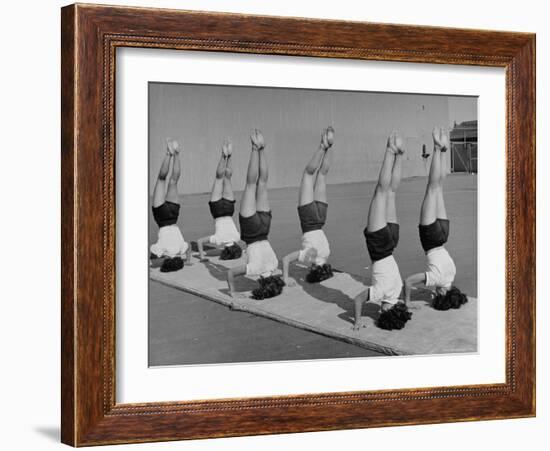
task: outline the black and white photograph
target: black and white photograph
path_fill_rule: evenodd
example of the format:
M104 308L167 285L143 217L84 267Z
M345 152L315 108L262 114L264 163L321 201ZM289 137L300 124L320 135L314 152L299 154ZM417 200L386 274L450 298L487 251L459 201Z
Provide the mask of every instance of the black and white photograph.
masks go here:
M149 238L147 253L149 268L149 366L189 365L413 355L474 353L478 351L477 266L478 123L476 97L421 94L150 82L148 86Z
M3 450L44 451L100 446L106 450L252 451L369 449L416 451L468 451L488 442L495 451L546 450L550 423L550 390L545 390L544 370L549 368L550 304L545 298L550 248L550 176L550 136L543 126L550 121L550 33L546 3L529 0L520 3L466 1L448 5L435 0L379 2L338 1L132 0L71 2L6 2L3 11L3 140L1 190L4 195L2 324Z

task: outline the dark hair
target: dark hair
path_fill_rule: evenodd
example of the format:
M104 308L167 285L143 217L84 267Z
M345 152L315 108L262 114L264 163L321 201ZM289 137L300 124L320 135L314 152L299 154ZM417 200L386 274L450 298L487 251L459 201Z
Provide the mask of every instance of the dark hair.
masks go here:
M333 272L332 268L330 264L326 263L322 265L313 264L311 267L309 272L306 277L306 281L309 283L313 283L320 282L333 277Z
M184 262L182 258L178 256L172 258L168 257L164 260L160 269L161 272L172 272L177 271L183 268L184 266Z
M231 260L240 258L242 254L242 250L240 246L238 244L234 243L230 246L225 246L222 251L220 255L220 260Z
M398 302L389 309L382 312L377 320L376 324L379 328L387 330L402 329L407 321L411 319L412 313L408 309L405 303L401 302Z
M284 280L279 276L270 276L268 277L261 277L258 279L259 287L252 291L252 297L257 300L260 300L275 297L281 293L285 284Z
M432 307L437 310L445 311L451 309L458 309L464 304L468 302L467 294L462 293L457 287L453 286L444 294L437 293L435 297L432 302Z

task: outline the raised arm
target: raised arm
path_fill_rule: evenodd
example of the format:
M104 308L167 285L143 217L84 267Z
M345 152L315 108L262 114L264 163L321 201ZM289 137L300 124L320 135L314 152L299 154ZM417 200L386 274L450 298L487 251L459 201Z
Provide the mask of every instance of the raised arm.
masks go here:
M296 251L286 255L283 259L283 279L286 285L289 286L294 286L295 282L289 280L289 267L291 262L298 260L300 251Z
M405 281L405 304L410 308L410 302L411 292L415 285L421 284L425 284L426 280L426 273L417 273L408 277Z
M242 266L235 267L230 269L227 273L227 281L230 295L235 298L236 294L235 292L234 281L235 277L245 275L246 273L246 265L240 265Z

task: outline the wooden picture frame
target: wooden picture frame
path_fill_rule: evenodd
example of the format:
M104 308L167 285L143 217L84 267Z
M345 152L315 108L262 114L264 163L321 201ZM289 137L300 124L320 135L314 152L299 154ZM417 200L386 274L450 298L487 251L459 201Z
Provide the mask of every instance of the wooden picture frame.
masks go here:
M62 8L62 320L61 367L62 401L61 436L64 443L77 446L342 429L526 417L535 416L535 34L273 17L75 4ZM132 404L118 404L115 398L115 137L115 52L118 47L138 47L244 53L288 55L501 67L506 69L506 383L497 384L339 393L323 393L294 396Z

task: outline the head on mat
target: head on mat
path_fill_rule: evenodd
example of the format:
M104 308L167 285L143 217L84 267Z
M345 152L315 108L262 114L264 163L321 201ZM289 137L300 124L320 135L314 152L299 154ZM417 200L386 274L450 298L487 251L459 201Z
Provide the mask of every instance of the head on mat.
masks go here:
M420 242L426 258L426 265L425 270L408 276L405 283L406 290L405 298L408 305L411 301L411 291L418 286L424 286L434 291L433 308L440 310L456 309L467 302L467 297L454 284L456 273L456 266L445 246L449 237L450 225L445 205L443 185L450 168L449 154L450 144L449 131L445 128L435 126L432 133L433 145L432 159L425 194L421 206L419 223L418 227Z
M305 167L301 179L297 209L302 232L301 249L286 255L283 259L283 276L285 283L291 286L296 284L289 276L291 262L297 261L309 267L309 271L305 279L309 283L321 282L333 276L332 266L327 262L330 255L330 248L328 240L323 230L326 220L328 207L326 189L326 179L330 168L332 156L332 149L334 141L334 129L330 126L322 131L319 145Z
M241 238L246 244L246 263L229 270L227 274L228 289L232 297L241 296L235 290L235 278L245 276L260 276L258 289L263 290L267 285L269 288L266 297L273 297L281 292L276 289L272 289L272 278L278 267L278 259L268 239L272 216L268 194L268 184L269 172L264 138L260 130L255 129L250 136L251 142L251 148L244 189L242 196L239 215Z
M399 269L393 253L399 242L399 225L397 219L395 199L397 189L400 183L402 174L402 161L405 150L403 140L398 132L394 131L389 134L377 184L372 197L367 216L367 224L364 230L364 235L371 262L371 285L354 299L355 320L353 328L357 330L367 325L362 315L362 307L367 302L380 303L380 316L376 324L380 327L386 329L401 329L412 316L407 307L400 299L403 285Z
M158 265L158 259L162 259L161 265L168 269L164 272L174 271L183 267L178 260L174 262L165 264L166 260L179 258L183 262L184 257L190 265L191 255L191 248L185 240L179 226L177 224L180 211L180 206L177 187L181 174L180 152L181 148L177 140L167 138L165 153L154 188L152 208L153 217L159 228L157 242L150 247L150 257L152 265Z
M283 287L285 286L285 282L283 280L280 276L270 276L266 277L259 277L258 282L259 286L252 291L252 297L257 300L261 300L271 298L277 296L282 293Z
M204 245L206 243L222 249L219 259L226 260L231 260L240 258L242 254L242 248L237 244L240 240L240 235L233 219L235 207L235 199L232 184L232 173L233 146L230 138L225 138L221 145L219 161L217 165L208 205L214 222L214 234L210 234L197 240L200 261L206 261Z

